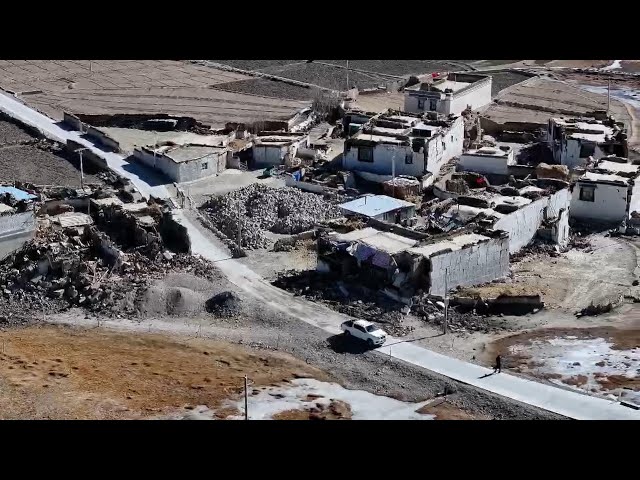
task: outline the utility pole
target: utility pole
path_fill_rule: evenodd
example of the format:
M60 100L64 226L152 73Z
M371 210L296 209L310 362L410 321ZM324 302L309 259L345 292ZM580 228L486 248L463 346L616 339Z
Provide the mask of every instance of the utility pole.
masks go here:
M248 379L246 374L244 377L244 393L245 413L244 411L245 420L248 420Z
M445 269L445 281L444 304L444 315L443 330L443 334L447 334L448 332L448 305L449 301L448 296L448 269Z
M393 194L392 194L395 199L395 150L392 156L392 176Z
M86 147L78 149L74 151L79 154L80 170L80 179L81 189L84 190L84 184L83 163L83 159L82 152L87 149Z
M349 60L346 60L346 89L348 92L350 88L349 85Z
M611 84L611 80L609 77L608 81L607 100L607 116L609 115L610 105L610 96Z
M237 211L238 215L237 224L237 242L238 248L242 248L241 241L241 217L240 219L241 212L240 201L238 201L238 207Z

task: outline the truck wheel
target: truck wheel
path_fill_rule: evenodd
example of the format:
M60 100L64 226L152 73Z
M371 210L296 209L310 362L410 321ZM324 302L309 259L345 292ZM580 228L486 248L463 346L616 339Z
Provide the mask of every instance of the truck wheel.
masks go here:
M373 348L374 346L373 340L372 339L368 339L367 342L367 344L369 348Z
M347 337L350 335L350 332L347 330L344 331L344 336Z

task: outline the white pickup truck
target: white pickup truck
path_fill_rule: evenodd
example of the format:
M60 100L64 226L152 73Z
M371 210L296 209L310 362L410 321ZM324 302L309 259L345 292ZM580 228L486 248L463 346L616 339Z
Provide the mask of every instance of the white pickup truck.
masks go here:
M386 332L385 332L374 324L364 320L351 320L341 323L341 329L346 337L352 336L366 342L370 349L376 346L381 346L385 343L387 336Z

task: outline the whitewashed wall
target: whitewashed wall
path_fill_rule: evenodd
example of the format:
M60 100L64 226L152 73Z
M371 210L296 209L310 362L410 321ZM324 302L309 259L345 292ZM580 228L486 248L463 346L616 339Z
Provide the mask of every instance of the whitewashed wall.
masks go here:
M585 183L584 186L591 186L595 185L594 202L589 202L580 200L580 190L582 183L578 181L573 188L570 213L571 218L582 220L593 220L605 222L621 222L626 218L627 212L627 205L628 187L623 185L599 184Z

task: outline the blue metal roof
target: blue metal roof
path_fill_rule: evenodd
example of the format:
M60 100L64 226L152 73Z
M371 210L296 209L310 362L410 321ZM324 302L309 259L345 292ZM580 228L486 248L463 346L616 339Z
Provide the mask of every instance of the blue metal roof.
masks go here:
M375 217L381 214L403 208L412 207L416 206L412 203L383 195L373 195L369 194L357 199L340 205L340 208L369 217Z
M26 200L32 200L38 198L34 195L29 193L11 186L0 186L0 195L4 195L4 194L8 193L14 197L17 201Z

